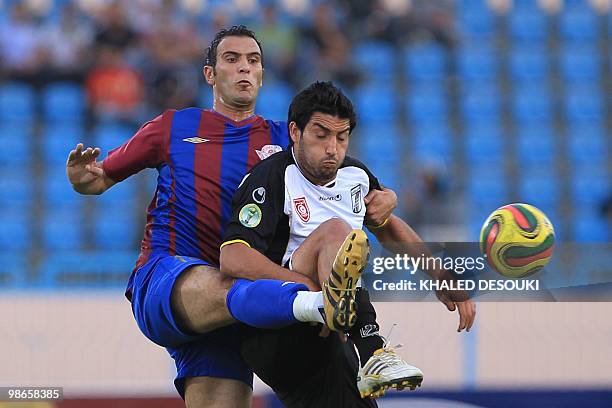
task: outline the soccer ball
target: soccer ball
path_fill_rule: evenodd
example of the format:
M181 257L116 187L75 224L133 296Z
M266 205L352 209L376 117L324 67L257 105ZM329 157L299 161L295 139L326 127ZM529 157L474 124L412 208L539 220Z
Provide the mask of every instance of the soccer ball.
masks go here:
M535 207L527 204L515 203L500 207L491 214L484 223L480 235L480 249L490 266L503 276L511 278L519 278L527 276L540 270L548 263L552 255L555 238L553 226L545 214Z

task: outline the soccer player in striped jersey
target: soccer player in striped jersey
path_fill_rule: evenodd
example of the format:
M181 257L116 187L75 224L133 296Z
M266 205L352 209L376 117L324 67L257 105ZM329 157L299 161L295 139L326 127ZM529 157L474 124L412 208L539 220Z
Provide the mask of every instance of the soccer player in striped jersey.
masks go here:
M254 114L256 98L263 79L263 52L253 33L242 26L220 31L209 47L204 73L205 81L213 87L214 105L212 110L193 108L176 111L170 109L146 124L127 142L110 152L103 161L98 161L100 148L85 148L80 144L69 154L66 169L69 180L78 193L95 196L145 168L156 168L159 174L157 187L147 212L147 221L140 255L128 283L126 293L139 328L150 340L166 348L175 361L177 369L175 384L188 407L247 407L250 403L252 372L240 356L240 337L235 322L226 305L226 297L234 281L222 276L218 270L219 249L225 225L231 214L231 199L242 178L256 162L287 147L289 141L286 123L266 120ZM389 190L373 192L368 201L368 221L378 225L387 218L396 204L395 194ZM286 269L281 275L272 273L266 277L301 283L312 289L317 287L309 278ZM273 296L287 296L286 292L279 290Z

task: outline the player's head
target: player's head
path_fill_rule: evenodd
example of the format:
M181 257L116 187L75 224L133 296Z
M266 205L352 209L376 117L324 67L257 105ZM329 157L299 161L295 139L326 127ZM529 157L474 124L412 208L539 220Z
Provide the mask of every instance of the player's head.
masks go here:
M248 30L245 26L241 25L221 30L216 34L206 52L206 59L204 69L204 74L206 82L213 87L215 101L235 109L250 109L254 107L259 89L262 85L263 71L263 51L259 42L252 31Z
M342 92L330 82L315 82L294 97L289 108L288 119L290 135L297 161L300 168L307 178L317 184L324 184L334 179L338 169L344 160L349 143L349 136L356 125L356 115L351 102Z

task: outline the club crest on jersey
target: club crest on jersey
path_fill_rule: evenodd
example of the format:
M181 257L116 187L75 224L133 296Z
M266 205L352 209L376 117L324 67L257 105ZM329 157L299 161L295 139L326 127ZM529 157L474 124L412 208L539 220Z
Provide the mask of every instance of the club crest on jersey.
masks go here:
M252 197L255 202L259 204L263 204L265 202L266 196L266 191L264 187L260 187L252 191Z
M361 212L362 208L362 204L363 202L361 186L357 185L351 189L351 193L352 209L353 213L357 214Z
M239 219L240 223L246 227L250 228L254 228L258 226L261 221L262 217L262 212L258 205L251 203L243 206L239 213Z
M294 206L298 216L304 222L308 222L310 219L310 211L305 197L301 197L293 200Z
M278 145L264 145L260 150L256 150L256 152L260 159L263 160L278 152L282 151L282 147Z

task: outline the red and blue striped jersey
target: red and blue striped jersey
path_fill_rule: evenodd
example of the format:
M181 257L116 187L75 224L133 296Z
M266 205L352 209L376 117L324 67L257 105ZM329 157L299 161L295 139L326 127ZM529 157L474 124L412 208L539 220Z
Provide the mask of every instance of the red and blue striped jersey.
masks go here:
M148 208L147 220L139 258L135 270L146 263L152 255L179 255L199 258L213 265L219 265L219 249L226 225L231 215L231 204L234 193L243 178L254 164L272 153L286 148L289 140L286 122L268 121L259 116L254 116L238 122L212 110L189 108L182 110L169 110L146 124L127 142L110 152L103 162L105 173L112 179L119 182L145 168L156 168L159 174L155 194ZM131 291L132 274L127 291L129 297Z

